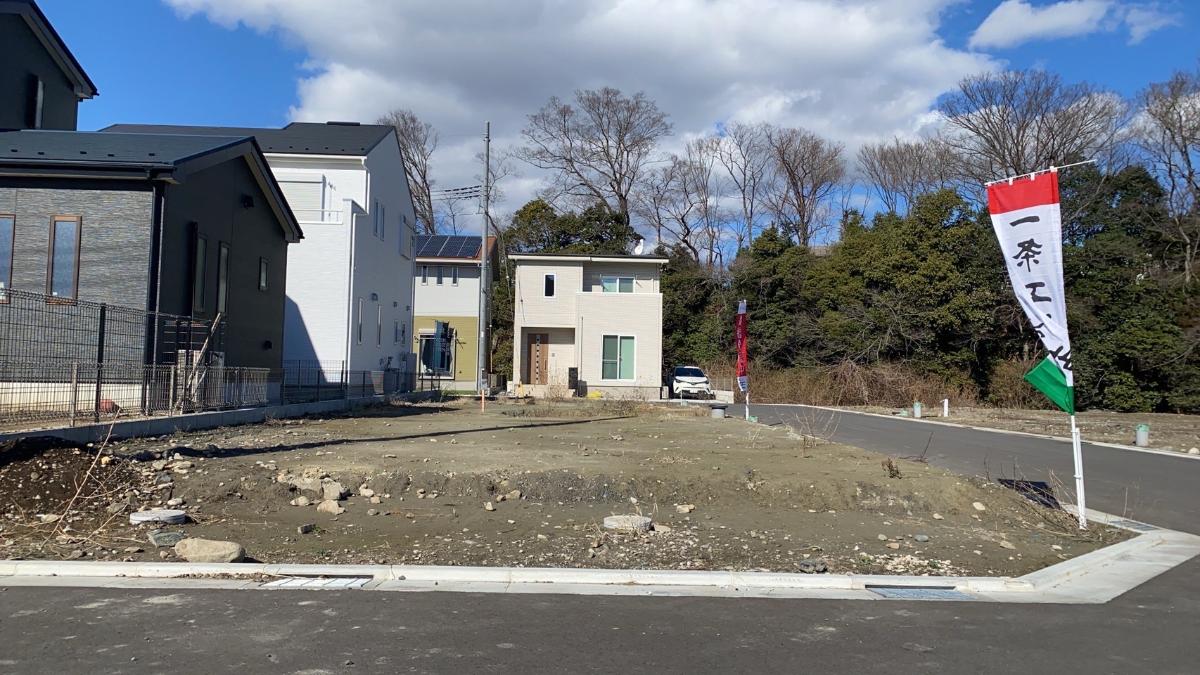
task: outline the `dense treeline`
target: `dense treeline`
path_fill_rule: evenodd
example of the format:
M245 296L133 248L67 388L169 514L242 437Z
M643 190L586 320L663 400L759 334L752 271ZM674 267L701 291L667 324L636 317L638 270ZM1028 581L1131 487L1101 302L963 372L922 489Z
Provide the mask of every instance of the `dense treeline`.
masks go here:
M666 113L643 94L627 96L614 89L580 91L568 102L553 98L528 118L521 147L503 153L547 175L543 196L494 225L506 251L627 252L641 235L671 260L663 279L665 363L727 363L732 359L731 326L737 299L749 300L753 366L774 384L824 379L841 402L867 402L873 390L888 389L888 402L939 392L998 405L1041 405L1020 376L1041 357L1039 344L1013 299L983 199L984 181L1089 159L1096 162L1061 171L1065 275L1078 404L1109 409L1200 412L1200 131L1200 73L1179 73L1129 99L1085 84L1069 84L1046 71L1016 71L970 77L940 100L934 132L865 145L850 159L842 145L803 129L764 124L727 124L661 152L673 130ZM511 366L511 285L503 273L495 290L494 362L501 371ZM411 118L405 126L414 146L410 179L427 187L430 129ZM778 397L818 396L815 390L779 386Z

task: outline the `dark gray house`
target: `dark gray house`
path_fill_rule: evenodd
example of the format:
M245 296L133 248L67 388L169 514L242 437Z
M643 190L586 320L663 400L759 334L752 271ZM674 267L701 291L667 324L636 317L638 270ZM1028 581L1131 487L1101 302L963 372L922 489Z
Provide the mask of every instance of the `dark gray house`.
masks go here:
M40 293L46 307L96 302L206 319L220 315L224 326L223 361L226 366L281 368L288 245L303 235L254 138L29 130L0 132L0 285L14 290ZM144 362L170 363L159 342L147 337ZM0 343L0 361L7 348Z
M80 101L97 95L96 87L33 0L0 0L0 129L44 129L73 130L77 128L77 109Z

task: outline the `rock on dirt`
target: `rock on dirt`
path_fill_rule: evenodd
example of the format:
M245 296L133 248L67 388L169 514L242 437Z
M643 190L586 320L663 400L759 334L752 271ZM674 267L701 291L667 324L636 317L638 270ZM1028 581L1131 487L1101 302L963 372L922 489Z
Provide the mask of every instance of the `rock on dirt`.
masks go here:
M192 563L230 563L243 561L245 554L244 548L237 542L212 540L197 538L189 538L181 541L175 545L174 550L177 555Z
M694 504L679 504L675 507L677 513L684 514L688 514L693 512L696 508Z
M306 496L300 496L290 501L291 506L303 507L311 505L311 500Z
M316 525L313 523L307 523L297 526L297 533L303 535L313 533L316 529Z
M375 491L364 485L359 487L359 495L362 497L369 498L375 496Z
M325 501L340 501L348 492L341 483L337 481L330 481L322 483L322 494Z
M173 547L188 537L182 532L174 532L155 530L148 533L147 538L150 543L158 548L164 548Z
M987 510L986 506L981 502L976 501L972 503L972 507L977 511L982 512Z
M495 505L490 501L484 504L483 508L487 511L495 511Z
M323 513L327 513L333 515L339 515L345 512L345 509L339 505L337 501L332 499L327 499L318 504L316 511Z
M607 529L632 532L646 532L650 530L652 523L652 519L646 516L634 515L615 515L606 517L603 519L603 526Z
M930 541L930 536L923 534L918 534L914 536L914 540L920 543L925 543Z

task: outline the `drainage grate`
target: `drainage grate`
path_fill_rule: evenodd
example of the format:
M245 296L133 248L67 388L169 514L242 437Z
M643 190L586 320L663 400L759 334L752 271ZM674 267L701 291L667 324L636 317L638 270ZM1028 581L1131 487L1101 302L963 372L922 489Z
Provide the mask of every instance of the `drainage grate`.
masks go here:
M332 589L336 590L362 588L372 577L341 577L325 578L303 577L286 577L263 584L263 588L306 589Z
M867 589L885 598L892 599L919 600L970 601L979 599L957 590L952 587L909 587L887 586L868 586Z
M1140 532L1148 532L1160 529L1148 524L1126 519L1115 519L1107 522L1109 525L1121 528L1128 529Z

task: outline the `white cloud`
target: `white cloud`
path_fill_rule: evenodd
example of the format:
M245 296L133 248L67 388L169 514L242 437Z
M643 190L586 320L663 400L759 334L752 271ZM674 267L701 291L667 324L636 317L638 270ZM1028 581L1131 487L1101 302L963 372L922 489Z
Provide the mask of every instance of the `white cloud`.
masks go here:
M978 49L1014 47L1031 41L1071 37L1114 31L1123 26L1129 30L1129 44L1136 44L1155 31L1177 23L1179 17L1162 9L1157 3L1141 4L1122 3L1115 0L1065 0L1037 6L1026 0L1004 0L985 19L971 36L968 46Z
M409 107L440 130L444 142L434 158L435 177L442 186L473 184L479 171L474 161L484 120L491 120L495 145L516 144L526 116L553 95L569 98L575 89L614 86L626 92L644 91L672 116L677 141L733 118L802 126L845 143L851 153L861 142L915 133L931 121L929 112L937 97L964 76L998 67L990 56L947 46L936 33L943 9L958 0L628 0L520 0L505 3L482 0L164 0L184 15L200 14L225 26L243 24L302 46L315 70L296 74L298 101L291 114L295 120L373 120L391 107ZM500 208L511 210L534 192L530 169L526 177L507 186L509 200Z
M1180 17L1176 14L1167 11L1156 5L1146 5L1130 7L1125 10L1123 19L1129 30L1129 44L1137 44L1141 42L1151 33L1180 23Z

